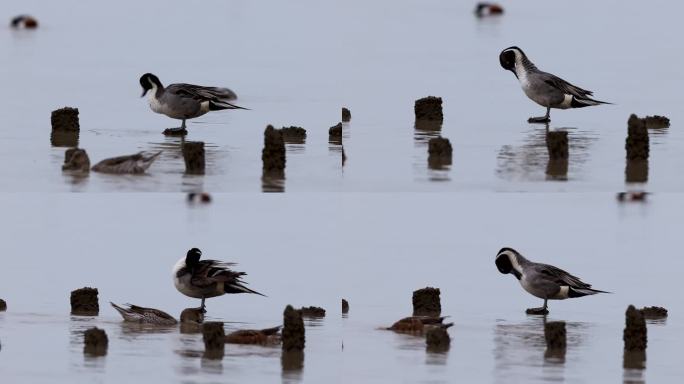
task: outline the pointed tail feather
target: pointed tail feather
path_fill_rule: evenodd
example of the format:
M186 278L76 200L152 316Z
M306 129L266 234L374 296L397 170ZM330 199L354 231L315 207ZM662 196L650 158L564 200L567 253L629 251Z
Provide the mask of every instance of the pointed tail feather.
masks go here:
M581 296L593 295L599 293L610 293L612 292L603 291L590 288L578 288L570 287L569 291L568 292L568 297L570 298L583 297Z
M580 108L590 106L594 106L604 104L609 104L609 105L613 104L613 103L601 101L589 98L579 98L575 96L572 99L571 103L571 107L574 108Z
M237 109L250 110L247 108L238 106L228 102L222 100L220 101L213 101L213 100L209 102L209 109L210 111L214 111L228 109Z
M249 288L248 288L242 284L238 283L232 283L234 284L229 284L225 286L224 291L227 293L250 293L260 295L264 297L268 297L267 296L263 294Z

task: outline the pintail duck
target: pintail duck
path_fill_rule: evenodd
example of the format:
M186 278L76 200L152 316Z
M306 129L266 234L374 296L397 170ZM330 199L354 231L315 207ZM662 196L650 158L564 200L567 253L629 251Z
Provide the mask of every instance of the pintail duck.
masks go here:
M257 344L261 345L276 344L280 342L280 337L279 332L282 326L278 326L259 330L240 330L232 332L225 336L225 342L235 344Z
M182 134L186 132L186 120L202 116L208 112L229 109L247 109L228 102L236 99L237 95L231 90L227 88L211 87L182 83L172 84L164 87L158 77L150 73L146 73L140 77L140 83L143 89L141 98L147 94L150 107L154 112L166 115L171 118L183 120L180 128L166 129L165 134Z
M388 328L386 329L401 333L412 333L421 334L432 328L442 328L446 329L454 325L451 323L444 323L445 316L412 316L401 319Z
M525 94L533 101L546 108L546 115L541 117L533 117L527 120L531 123L550 123L550 108L558 109L579 108L611 103L596 100L591 98L592 92L576 86L552 74L539 70L528 58L520 48L514 46L504 49L499 56L501 66L506 70L512 71L518 79Z
M178 323L172 316L158 309L142 307L130 304L126 304L123 306L119 306L112 302L109 303L122 315L124 321L131 322L148 324L159 325L174 325Z
M523 289L532 295L545 300L542 308L531 308L527 310L527 314L548 314L547 300L560 300L610 292L593 289L590 284L584 283L577 277L561 269L551 265L533 262L526 259L518 252L511 248L502 248L497 254L495 262L498 270L503 274L512 274L518 279Z
M180 259L175 265L173 269L173 279L176 289L184 295L202 300L200 308L205 309L204 303L206 298L221 296L225 294L248 293L264 295L245 286L246 282L242 281L242 277L247 273L234 271L229 268L237 264L230 263L214 260L200 260L202 253L198 248L192 248L187 252L186 256Z

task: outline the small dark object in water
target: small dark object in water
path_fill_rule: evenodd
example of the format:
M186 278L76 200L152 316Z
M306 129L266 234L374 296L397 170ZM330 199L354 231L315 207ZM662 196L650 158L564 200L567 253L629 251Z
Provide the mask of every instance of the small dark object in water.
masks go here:
M554 321L545 323L544 328L544 332L547 348L547 349L552 350L561 350L566 349L567 342L566 339L566 323L562 321Z
M185 142L182 146L182 151L185 162L186 170L186 174L195 174L200 175L205 173L205 157L204 142Z
M329 141L339 141L341 146L342 132L342 123L340 122L334 126L329 128Z
M626 183L645 183L648 181L649 167L649 160L626 160L625 177Z
M240 330L232 332L225 336L225 342L233 344L247 344L270 345L279 343L281 339L278 333L281 327L280 325L275 327L258 330Z
M567 131L550 131L546 133L546 141L549 158L553 160L568 159L568 135Z
M621 202L641 202L646 201L647 197L649 193L644 191L637 191L633 192L621 192L617 193L617 200Z
M426 287L425 288L414 291L412 296L413 310L413 316L439 316L441 312L440 293L439 288Z
M132 155L119 156L102 160L93 166L92 170L96 172L115 174L140 174L144 173L161 153L161 151L155 152L148 152L142 151Z
M210 194L206 192L192 192L188 193L187 198L188 203L193 204L197 203L206 204L210 203L212 199Z
M427 350L433 352L441 352L445 351L449 349L451 339L446 328L438 327L434 327L429 329L426 333L426 342Z
M280 130L282 131L283 139L286 143L290 143L301 144L305 142L307 135L306 131L304 128L293 126L288 127L282 127Z
M314 306L311 306L307 307L303 307L299 310L304 317L325 317L326 310L322 308Z
M526 314L531 315L548 315L549 313L548 309L542 308L530 308L526 309Z
M342 110L342 122L349 122L351 119L351 113L349 109L345 107L343 107Z
M71 306L71 315L91 316L95 316L99 314L98 292L98 288L83 287L85 288L78 289L71 292L70 300Z
M628 160L647 160L649 156L649 138L645 120L637 117L637 116L633 114L629 117L628 124L628 134L625 146Z
M1 299L0 300L0 311L6 311L7 309L7 305L5 300Z
M262 153L263 170L266 172L273 171L281 171L285 169L286 163L286 157L285 144L282 131L275 129L272 125L268 125L264 133L264 146Z
M504 10L502 6L495 3L481 2L476 5L475 13L477 17L483 17L499 15L503 14Z
M647 129L662 129L670 127L670 122L669 118L663 116L656 115L652 116L647 116L644 118Z
M645 350L647 346L647 331L646 324L643 313L632 305L630 305L626 312L626 326L623 333L624 347L625 351Z
M645 319L659 319L666 318L668 315L668 311L666 308L662 307L654 306L650 306L652 307L645 307L641 309L640 310L643 315Z
M349 304L347 300L346 299L342 299L342 313L345 314L349 312Z
M444 166L452 164L452 147L449 140L447 138L439 137L431 138L428 142L428 163L431 168L435 169L439 169Z
M84 149L74 148L70 148L65 151L65 156L64 163L62 167L62 171L72 171L84 173L88 173L90 170L90 161L88 155Z
M52 130L67 131L79 131L80 129L79 120L78 116L79 112L78 108L65 107L51 112L51 122Z
M443 322L446 317L438 316L413 316L409 317L403 318L394 323L391 327L386 329L401 333L422 334L431 328L443 328L445 329L451 327L453 323L444 324Z
M294 309L292 306L288 305L285 309L283 314L284 318L283 324L282 337L283 342L282 347L283 351L303 350L305 345L305 330L303 320L300 311Z
M206 311L200 307L196 308L187 308L182 311L180 315L180 319L181 323L203 323L204 319L204 315Z
M414 105L415 119L418 120L427 120L443 122L442 99L439 97L429 96L427 97L416 100Z
M212 359L219 359L223 357L225 345L225 335L224 324L221 322L207 322L202 325L202 331L205 348L204 357Z
M96 327L94 327L89 329L84 332L84 353L95 356L102 356L106 355L108 346L108 338L105 331Z
M186 136L188 133L187 129L183 128L184 129L174 128L168 128L163 131L163 135L170 136Z
M36 29L38 26L38 21L33 17L29 15L18 15L11 20L11 27L18 29Z

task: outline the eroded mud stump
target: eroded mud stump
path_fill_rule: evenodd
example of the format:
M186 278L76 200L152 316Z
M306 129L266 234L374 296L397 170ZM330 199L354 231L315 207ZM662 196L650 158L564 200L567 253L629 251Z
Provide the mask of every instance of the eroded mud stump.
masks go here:
M662 129L670 127L670 119L664 116L655 115L653 116L646 116L644 119L646 125L648 129Z
M166 136L171 136L176 137L186 136L188 133L187 129L183 128L184 129L176 128L167 128L161 133Z
M625 171L625 181L628 183L645 183L648 181L649 169L649 164L648 160L627 160Z
M566 323L562 321L554 321L545 323L544 328L544 332L547 348L547 349L552 350L565 350L567 345L566 328Z
M431 169L439 169L452 164L452 146L448 138L437 137L429 140L428 143L428 164Z
M7 304L5 300L1 299L0 300L0 312L2 311L6 311L7 309Z
M546 141L549 158L554 160L561 159L568 159L568 135L567 131L550 131L546 133Z
M449 349L451 339L446 329L439 327L435 328L430 328L426 333L426 346L428 351L433 352L443 352Z
M326 311L326 310L320 307L312 306L308 306L310 307L303 307L299 310L304 317L317 317L315 318L325 317Z
M623 368L627 369L642 370L646 368L646 350L634 350L630 351L625 349L623 356ZM644 382L643 380L635 381L627 381L627 380L623 383L635 383Z
M204 357L211 359L220 359L224 356L225 342L225 335L224 324L221 322L207 322L202 325L202 330L203 340L205 347Z
M301 127L292 126L288 127L283 127L280 129L282 133L284 142L286 143L299 144L304 144L306 140L307 136L306 130Z
M640 310L645 319L665 319L668 315L668 310L663 307L654 306L649 307L645 307Z
M439 288L426 287L425 288L414 291L412 296L413 310L413 316L439 316L441 312L440 293Z
M288 305L285 309L283 314L282 347L283 351L300 351L304 349L305 343L305 332L304 323L300 311L294 309L292 306Z
M289 351L283 350L281 356L281 365L283 372L296 373L302 371L304 367L304 350L291 350Z
M180 332L183 334L195 334L200 332L202 324L204 321L204 311L200 308L186 308L181 312L180 317Z
M78 116L79 112L77 108L64 107L64 108L53 111L51 115L51 124L52 128L51 133L51 145L55 147L78 147L80 127Z
M85 288L78 289L71 292L70 300L71 306L71 315L90 316L95 316L99 314L98 292L98 288L84 287Z
M205 155L204 142L194 142L190 141L186 142L182 145L182 151L185 163L186 169L186 174L195 174L200 175L205 173Z
M626 312L626 326L623 333L624 347L626 351L645 350L647 346L647 331L645 319L641 311L636 309L633 305L630 305Z
M106 355L108 346L108 338L105 331L96 327L94 327L89 329L84 332L84 353L95 356L102 356Z
M351 119L351 113L349 109L345 107L343 107L342 110L342 122L349 122Z
M627 159L632 161L637 160L647 160L649 157L649 139L648 132L645 120L637 117L637 116L633 114L629 117L628 124L628 134L625 146L627 154Z
M278 171L284 171L286 164L286 155L285 144L282 131L275 129L271 124L265 129L264 136L264 147L262 151L263 172Z
M342 132L342 124L341 122L336 125L332 127L329 128L329 143L337 145L342 145L343 143Z
M422 98L415 101L414 107L415 117L416 121L423 120L443 122L442 100L440 97L428 96L429 97Z
M347 300L346 299L342 299L342 312L343 314L347 314L349 311L349 304Z

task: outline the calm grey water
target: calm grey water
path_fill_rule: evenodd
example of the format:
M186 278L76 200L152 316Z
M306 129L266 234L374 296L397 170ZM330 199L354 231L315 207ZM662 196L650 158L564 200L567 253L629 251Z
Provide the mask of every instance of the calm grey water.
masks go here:
M609 382L673 382L684 374L676 351L683 331L677 281L682 264L677 255L684 159L679 154L684 137L678 128L681 112L679 36L683 33L676 3L506 1L504 17L478 20L473 15L474 2L430 1L201 1L93 2L8 0L0 13L0 22L20 13L33 13L41 23L36 32L0 28L1 117L0 211L3 215L0 297L8 301L9 311L0 314L0 375L14 382L48 383L158 381L188 383L241 382ZM151 332L124 326L108 301L157 307L177 316L182 309L198 303L175 292L170 279L171 266L193 245L215 258L238 262L251 285L269 298L241 295L208 300L209 319L225 321L227 329L270 327L281 323L284 305L320 305L330 313L322 322L307 322L307 344L303 370L284 370L279 348L228 346L221 362L203 360L201 335L180 333L175 329ZM545 358L542 318L525 316L524 309L542 304L522 291L513 277L498 274L492 260L501 246L513 246L531 259L555 264L614 294L552 303L549 319L567 321L568 347L564 360ZM179 138L164 137L161 132L179 122L150 111L137 80L143 72L155 72L164 83L183 82L230 87L239 94L238 104L251 110L215 112L190 121L187 139L206 142L207 173L203 176L185 176ZM570 154L566 172L549 166L544 126L527 124L527 118L544 112L524 96L514 76L499 67L498 52L518 44L542 70L553 72L615 105L553 112L549 130L568 130ZM143 150L164 150L145 176L90 175L79 179L60 172L65 149L50 142L50 111L67 105L80 108L80 143L93 161ZM453 321L451 350L445 354L426 353L423 339L379 330L411 312L411 291L427 286L441 287L443 312ZM671 315L665 322L650 324L646 371L624 371L621 337L628 304L667 306ZM652 132L647 184L626 184L624 142L630 113L670 116L671 128ZM306 144L289 146L284 185L265 185L260 171L265 125L306 127ZM443 97L445 119L440 131L414 129L413 101L428 95ZM99 287L101 312L97 318L69 317L68 292L83 286ZM103 358L84 358L80 332L93 325L104 328L110 337L109 354ZM453 165L437 170L427 167L427 139L442 135L454 146ZM344 124L345 166L341 164L341 146L328 141L328 128L339 122L342 105L351 108L352 121ZM655 192L645 204L617 204L614 191L640 188ZM211 191L215 201L207 207L189 207L182 192ZM340 318L339 297L350 299L350 315ZM260 195L260 191L285 190L286 195Z

